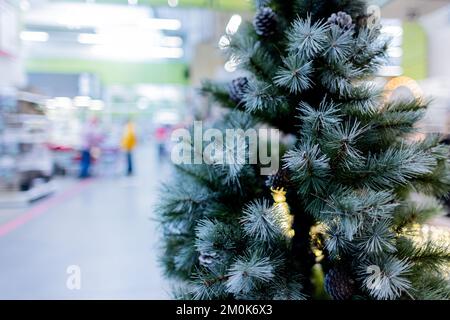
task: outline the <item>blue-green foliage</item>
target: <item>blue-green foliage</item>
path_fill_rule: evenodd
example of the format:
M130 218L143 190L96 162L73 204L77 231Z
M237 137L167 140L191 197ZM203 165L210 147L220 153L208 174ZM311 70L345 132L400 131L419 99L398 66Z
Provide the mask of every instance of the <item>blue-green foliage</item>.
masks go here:
M295 140L295 144L283 144L282 167L289 172L288 201L297 221L311 221L292 239L286 238L281 218L269 200L270 192L256 165L222 166L195 165L178 167L179 176L162 193L159 210L164 232L164 252L162 260L168 274L186 280L184 290L177 297L201 299L310 299L313 290L304 285L310 283L310 267L300 258L310 253L313 242L308 231L316 222L322 226L323 267L346 265L357 286L355 296L371 299L446 299L450 297L450 290L440 268L450 262L449 247L431 242L422 247L411 240L408 228L441 213L442 207L436 198L447 194L450 189L449 150L439 142L440 136L430 135L420 142L409 138L418 131L417 122L423 118L427 105L426 100L413 98L405 101L388 101L383 95L383 91L370 81L386 56L387 40L380 38L380 26L369 27L358 19L364 8L364 1L346 0L272 0L258 2L258 6L271 6L278 14L279 29L272 38L257 36L251 23L243 25L238 33L231 37L227 52L247 75L249 83L243 102L236 104L230 100L225 86L206 82L202 90L223 106L235 109L219 125L221 129L252 126L251 119L279 129ZM341 28L326 21L330 14L345 10L356 22L352 28ZM303 220L306 214L312 219Z

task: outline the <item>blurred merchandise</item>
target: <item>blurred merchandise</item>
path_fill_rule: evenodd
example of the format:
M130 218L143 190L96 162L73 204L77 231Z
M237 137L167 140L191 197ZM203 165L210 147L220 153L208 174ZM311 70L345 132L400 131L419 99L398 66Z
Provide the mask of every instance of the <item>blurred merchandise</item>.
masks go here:
M5 201L10 203L12 197L21 202L29 202L45 196L53 192L54 188L51 182L53 173L53 160L52 155L46 144L50 128L50 124L43 111L40 102L43 97L27 92L16 92L15 97L9 97L10 105L1 109L2 127L0 134L0 177L0 205Z

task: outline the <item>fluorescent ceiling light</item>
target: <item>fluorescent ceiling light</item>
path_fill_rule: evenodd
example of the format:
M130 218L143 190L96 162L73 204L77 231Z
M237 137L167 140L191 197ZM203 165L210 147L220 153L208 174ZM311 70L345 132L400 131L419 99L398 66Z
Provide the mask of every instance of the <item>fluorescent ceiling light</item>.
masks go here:
M73 99L73 105L76 107L89 107L91 102L91 98L87 96L78 96Z
M179 20L175 19L160 19L152 18L147 20L144 24L144 26L152 29L163 30L179 30L181 27L181 23Z
M180 37L170 36L166 36L168 37L162 37L160 41L160 45L163 47L181 47L183 44L183 39Z
M79 43L84 44L98 44L102 42L102 37L97 34L91 33L82 33L78 35L77 39Z
M128 4L131 5L137 5L138 4L138 0L128 0Z
M78 28L90 28L95 29L103 27L108 28L115 26L124 26L157 29L177 30L181 28L181 22L177 19L163 19L153 18L151 10L145 6L131 5L125 6L110 4L93 4L87 5L83 2L49 1L49 3L44 6L29 11L24 17L24 23L28 25L53 26L77 27Z
M149 11L139 6L129 6L127 7L115 5L95 4L87 5L83 3L52 3L46 7L46 13L37 13L27 15L26 22L32 24L38 22L50 24L58 24L66 26L90 27L95 28L95 27L121 25L137 25L149 19ZM55 18L50 20L51 15Z
M54 100L54 106L57 107L63 108L65 109L69 109L73 107L71 98L66 97L56 97L52 100Z
M240 15L234 14L230 19L226 27L226 33L231 35L236 33L238 31L239 27L242 22L242 18Z
M92 110L96 111L100 111L104 109L105 105L103 101L101 100L91 100L89 108Z
M49 38L49 34L46 32L25 31L24 31L23 30L20 34L20 36L21 40L25 41L42 42L47 42Z

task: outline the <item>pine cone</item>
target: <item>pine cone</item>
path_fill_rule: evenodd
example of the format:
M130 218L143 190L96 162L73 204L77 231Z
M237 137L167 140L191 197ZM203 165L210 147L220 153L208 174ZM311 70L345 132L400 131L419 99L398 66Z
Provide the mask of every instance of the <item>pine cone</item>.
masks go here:
M352 18L351 16L344 12L340 11L340 12L332 14L328 21L330 24L334 24L345 30L348 30L354 27L353 23Z
M346 271L342 268L334 268L330 269L325 278L325 288L328 294L335 300L349 300L353 295L355 290L354 281Z
M269 187L274 190L284 188L286 191L286 189L290 184L290 180L289 173L287 169L279 169L277 173L268 177L266 184Z
M209 252L207 253L201 253L199 257L199 264L206 267L212 264L216 259L218 255L216 252Z
M275 12L271 8L267 7L262 7L264 8L259 9L254 19L253 23L257 34L264 37L267 37L274 34L276 30L277 26L277 16Z
M245 77L240 77L233 80L232 81L229 86L229 93L230 97L234 102L239 103L243 100L246 90L248 86L248 79Z

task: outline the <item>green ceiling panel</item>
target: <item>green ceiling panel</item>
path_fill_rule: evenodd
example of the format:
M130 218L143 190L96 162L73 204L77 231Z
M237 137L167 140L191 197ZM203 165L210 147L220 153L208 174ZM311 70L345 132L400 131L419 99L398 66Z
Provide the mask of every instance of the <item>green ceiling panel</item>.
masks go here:
M97 75L105 85L111 85L115 84L128 85L143 83L168 84L179 84L184 85L188 84L188 64L179 62L144 63L132 63L108 61L99 60L99 61L92 60L70 59L32 59L27 62L27 72L34 72L57 73L92 73Z

